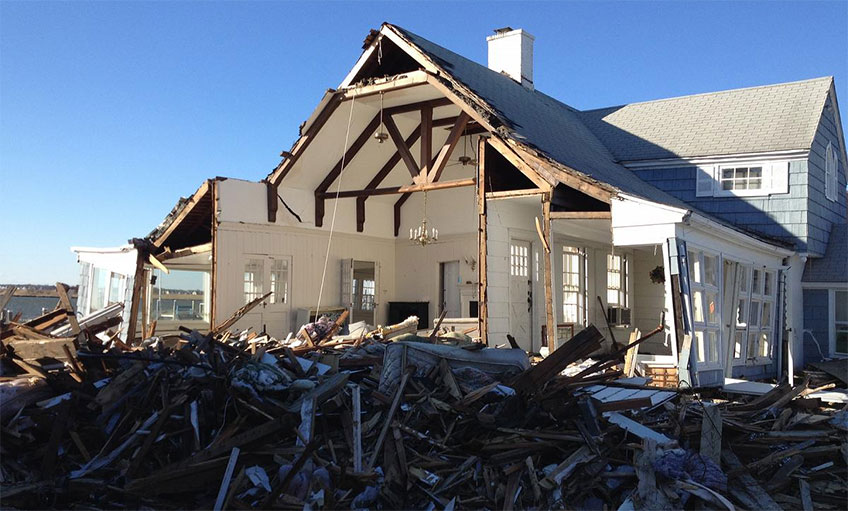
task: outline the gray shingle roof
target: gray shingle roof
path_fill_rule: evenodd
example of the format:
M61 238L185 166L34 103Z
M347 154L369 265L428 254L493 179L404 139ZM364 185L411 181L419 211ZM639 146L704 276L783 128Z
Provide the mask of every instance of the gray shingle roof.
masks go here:
M832 76L810 80L679 97L579 112L579 116L619 161L705 156L798 149L810 149L828 91L832 82Z
M848 282L848 224L833 224L825 254L822 258L809 259L806 265L802 282L832 282L841 283Z
M619 190L645 199L686 209L693 209L688 204L642 180L629 170L615 162L613 156L595 135L582 122L576 110L536 90L529 90L508 77L470 60L395 25L388 25L458 81L470 89L496 111L500 120L509 130L509 135L523 143L535 148L559 163Z

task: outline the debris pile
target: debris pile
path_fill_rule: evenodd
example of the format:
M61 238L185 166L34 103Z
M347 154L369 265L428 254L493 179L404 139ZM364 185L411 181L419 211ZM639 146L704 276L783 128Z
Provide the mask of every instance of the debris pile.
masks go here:
M23 362L8 343L3 343L2 424L0 451L0 499L5 508L102 508L471 509L563 508L610 509L711 508L718 509L845 508L848 412L810 398L808 383L792 387L785 383L756 398L734 398L715 389L673 389L653 387L646 378L621 378L625 347L603 355L604 338L590 325L533 367L522 350L489 348L462 338L414 334L417 317L404 323L354 336L332 336L333 323L302 329L305 334L283 341L229 330L234 320L211 332L186 331L177 342L152 337L136 347L90 339L77 345L64 365L47 370Z

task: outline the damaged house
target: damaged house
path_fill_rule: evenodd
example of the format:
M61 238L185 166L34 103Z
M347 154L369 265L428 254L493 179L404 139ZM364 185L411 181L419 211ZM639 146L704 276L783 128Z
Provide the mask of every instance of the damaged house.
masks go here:
M551 351L592 322L621 344L664 323L665 332L640 345L637 362L657 379L695 386L721 385L728 378L776 378L812 359L848 355L848 273L844 248L846 225L846 151L832 77L580 111L533 88L533 36L506 27L488 38L489 66L480 65L395 25L387 24L367 36L362 55L337 89L327 91L278 166L260 182L214 177L181 202L148 237L115 249L75 248L81 265L79 314L89 314L114 302L124 303L123 339L173 332L179 325L209 329L251 300L271 294L236 325L283 338L317 315L350 311L350 321L386 325L416 314L420 329L429 329L438 318L495 346L511 334L527 352ZM843 250L833 249L828 242L841 236Z

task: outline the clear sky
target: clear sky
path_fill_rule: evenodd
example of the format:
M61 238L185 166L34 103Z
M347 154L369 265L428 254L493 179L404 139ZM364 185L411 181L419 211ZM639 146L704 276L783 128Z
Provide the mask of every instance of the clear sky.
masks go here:
M535 36L535 86L578 109L833 75L843 107L848 104L848 1L804 2L428 2L148 2L1 2L0 9L0 283L77 283L78 267L69 246L114 246L147 234L165 217L180 196L190 195L206 178L218 175L260 180L279 162L279 152L292 146L299 124L309 116L326 88L336 87L361 53L362 39L383 21L393 22L476 61L486 63L486 36L500 26L523 28Z

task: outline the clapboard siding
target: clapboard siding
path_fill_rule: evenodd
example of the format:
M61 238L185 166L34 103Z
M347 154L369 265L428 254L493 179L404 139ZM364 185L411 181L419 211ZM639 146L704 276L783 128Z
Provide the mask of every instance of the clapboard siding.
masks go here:
M789 193L772 195L767 197L695 197L696 167L689 166L655 169L639 169L634 171L640 178L689 203L695 208L748 230L784 240L794 244L801 251L806 249L809 232L807 213L807 161L790 161L789 168Z

